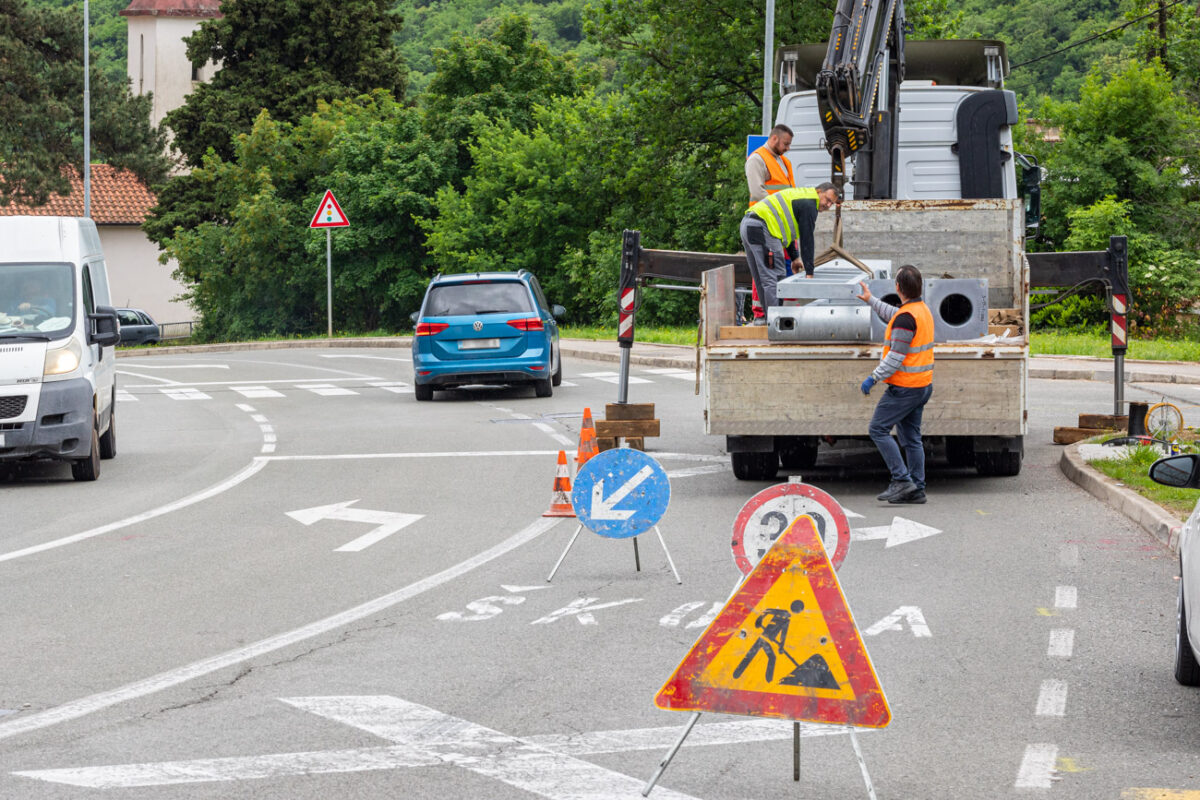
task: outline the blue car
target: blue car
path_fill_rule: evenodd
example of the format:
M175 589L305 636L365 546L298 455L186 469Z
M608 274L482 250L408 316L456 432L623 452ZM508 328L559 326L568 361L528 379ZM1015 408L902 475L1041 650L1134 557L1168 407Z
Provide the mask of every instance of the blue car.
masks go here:
M436 276L429 285L420 312L412 316L416 325L412 347L415 398L419 401L431 401L435 389L446 389L475 384L532 384L538 397L550 397L562 379L557 318L566 314L562 306L548 304L536 278L526 270L514 272L478 273Z

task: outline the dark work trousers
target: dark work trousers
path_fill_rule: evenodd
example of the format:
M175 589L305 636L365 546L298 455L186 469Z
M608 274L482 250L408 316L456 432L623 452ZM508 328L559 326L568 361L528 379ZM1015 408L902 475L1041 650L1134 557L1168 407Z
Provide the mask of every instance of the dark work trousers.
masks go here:
M755 214L747 214L743 219L740 226L741 239L753 281L758 288L760 299L765 309L779 305L776 288L778 281L786 276L785 265L785 254L782 241L770 234L764 221Z
M923 410L932 395L933 385L922 387L903 387L887 384L883 395L879 400L869 427L869 435L876 445L891 474L891 480L901 482L910 480L920 489L925 490L924 452L921 433ZM892 439L891 432L894 425L901 446ZM900 452L902 446L907 457L907 468Z

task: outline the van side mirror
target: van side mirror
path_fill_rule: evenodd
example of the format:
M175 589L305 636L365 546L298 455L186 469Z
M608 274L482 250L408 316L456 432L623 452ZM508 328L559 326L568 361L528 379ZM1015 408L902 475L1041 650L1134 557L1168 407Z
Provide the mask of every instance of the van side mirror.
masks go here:
M1158 460L1151 466L1148 474L1151 479L1158 483L1169 486L1183 488L1200 488L1200 455L1189 454L1166 457Z
M107 306L96 306L96 312L87 315L91 329L88 334L88 342L102 347L113 346L120 342L119 322L114 308Z
M553 317L557 320L565 316L567 312L564 306L558 304L554 304L551 308L551 313Z

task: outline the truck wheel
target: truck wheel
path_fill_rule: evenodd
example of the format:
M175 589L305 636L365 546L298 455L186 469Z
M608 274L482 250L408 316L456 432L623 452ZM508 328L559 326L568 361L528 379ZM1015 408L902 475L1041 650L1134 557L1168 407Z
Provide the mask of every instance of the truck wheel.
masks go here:
M1019 474L1021 469L1022 455L1019 451L1005 451L1001 452L975 452L975 464L978 474L985 476L1015 476Z
M110 424L108 429L104 434L99 437L99 450L100 458L107 460L112 459L117 455L116 434L116 415L115 392L111 408L110 417Z
M431 385L414 384L414 396L417 401L431 401L433 398L433 389Z
M734 474L737 479L759 481L775 479L778 468L778 456L773 452L735 452L730 454Z
M780 463L784 469L809 469L815 465L818 455L818 445L817 441L808 437L797 437L783 440L778 446L778 455Z
M92 429L90 453L88 457L74 461L71 465L72 475L76 481L95 481L100 475L100 457L99 438L96 431L96 422L94 417Z
M972 437L947 436L946 441L946 456L950 467L959 468L974 466L975 462L974 444Z

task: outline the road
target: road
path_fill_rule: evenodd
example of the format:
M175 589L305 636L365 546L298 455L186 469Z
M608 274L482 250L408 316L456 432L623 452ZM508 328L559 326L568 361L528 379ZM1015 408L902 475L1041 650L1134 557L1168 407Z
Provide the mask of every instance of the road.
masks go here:
M355 348L121 358L118 451L95 484L73 483L65 467L31 467L2 476L0 660L0 798L634 798L688 717L655 709L652 698L736 584L729 532L739 508L764 485L734 481L719 438L705 437L689 371L634 367L631 401L656 403L663 433L647 445L671 478L671 503L659 526L683 581L677 584L656 537L641 536L639 573L630 542L583 534L550 584L545 581L575 525L546 517L558 449L574 450L585 405L598 415L616 393L615 364L567 359L566 380L550 399L512 388L456 391L418 405L411 394L411 365L406 350ZM791 724L706 713L651 797L668 798L868 797L868 782L879 798L1200 798L1200 696L1171 679L1176 563L1165 547L1063 478L1049 432L1082 411L1110 411L1112 387L1088 381L1030 381L1028 454L1020 477L996 480L932 464L927 506L890 506L873 500L887 480L875 453L858 445L834 450L803 478L839 499L859 532L838 575L892 708L890 728L858 734L865 773L844 728L804 726L801 785L792 784ZM1168 390L1195 408L1194 387L1128 387L1127 400L1157 400Z

